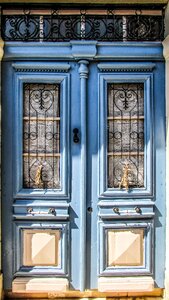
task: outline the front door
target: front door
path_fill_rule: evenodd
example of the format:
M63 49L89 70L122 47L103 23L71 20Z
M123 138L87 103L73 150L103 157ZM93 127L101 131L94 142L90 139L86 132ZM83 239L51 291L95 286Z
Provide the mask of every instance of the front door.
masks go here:
M84 59L54 60L40 60L36 61L13 59L7 54L11 51L7 51L3 66L3 184L3 261L4 288L16 291L44 291L74 289L78 290L95 289L106 291L129 289L144 289L151 290L155 285L163 288L164 244L164 180L165 176L164 147L164 89L162 81L163 73L163 62L122 62L90 60L90 55ZM81 52L89 51L84 43L79 45ZM37 56L38 48L33 50ZM10 50L14 47L9 45ZM161 242L157 243L159 237Z

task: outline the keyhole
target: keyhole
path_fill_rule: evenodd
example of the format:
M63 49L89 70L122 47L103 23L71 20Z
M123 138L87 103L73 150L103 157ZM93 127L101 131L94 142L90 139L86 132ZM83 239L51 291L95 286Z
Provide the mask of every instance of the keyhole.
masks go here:
M92 207L88 207L87 210L89 213L92 213L93 210Z
M74 128L73 131L73 139L74 143L79 143L79 134L78 136L79 131L78 128Z

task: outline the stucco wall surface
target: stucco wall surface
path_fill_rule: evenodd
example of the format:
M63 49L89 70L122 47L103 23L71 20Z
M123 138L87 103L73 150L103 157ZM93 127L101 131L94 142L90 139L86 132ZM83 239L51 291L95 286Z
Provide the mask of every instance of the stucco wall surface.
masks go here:
M166 253L169 254L169 234L167 234L169 231L169 188L167 184L169 179L169 4L166 9L165 20L165 40L163 44L164 46L164 54L166 61L166 129L167 138L166 136L167 144L167 162L166 185L166 191L167 211L167 218L166 222L167 226L166 231ZM139 1L131 0L109 0L105 1L99 0L93 0L91 4L102 4L106 2L108 4L163 4L167 4L168 0L153 0L155 1L147 0L137 0ZM91 0L29 0L25 1L19 0L0 0L1 4L5 3L9 4L10 3L42 3L73 3L84 4L91 3ZM169 299L169 255L166 255L166 268L165 272L166 276L165 285L166 290L165 295L165 299ZM3 46L4 44L2 40L0 40L0 62L3 55ZM0 291L2 291L2 276L0 271ZM0 121L1 119L1 98L0 100ZM1 256L1 235L0 237L0 258ZM0 156L0 166L1 164L1 154ZM1 259L0 261L0 269L1 271ZM0 186L0 194L1 192L1 184ZM0 129L0 136L1 134L1 127ZM142 297L137 299L143 299ZM1 138L0 143L1 145ZM0 298L1 300L1 295Z

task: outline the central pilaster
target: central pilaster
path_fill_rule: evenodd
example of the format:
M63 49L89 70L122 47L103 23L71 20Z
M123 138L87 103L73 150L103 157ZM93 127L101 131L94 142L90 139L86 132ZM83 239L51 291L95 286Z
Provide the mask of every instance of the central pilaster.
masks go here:
M86 125L87 119L86 121L87 110L86 112L87 102L87 82L89 70L88 67L89 62L86 60L80 60L79 62L80 88L80 92L81 114L81 131L80 129L81 135L81 168L80 189L80 217L81 222L80 231L81 229L80 238L81 253L80 264L80 287L81 291L85 290L86 282L86 162L87 152L86 154L87 146L87 142Z

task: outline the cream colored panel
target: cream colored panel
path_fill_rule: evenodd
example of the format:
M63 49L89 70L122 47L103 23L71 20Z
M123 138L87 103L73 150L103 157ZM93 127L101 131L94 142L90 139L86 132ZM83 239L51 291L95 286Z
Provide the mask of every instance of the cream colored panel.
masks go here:
M12 283L12 291L13 293L18 292L16 293L23 292L42 292L58 291L63 292L67 290L68 290L69 284L68 279L64 278L57 278L53 277L47 278L42 277L38 278L28 277L18 277L14 279Z
M60 235L60 231L58 230L23 230L23 265L26 266L58 266L60 263L59 245Z
M121 277L100 277L98 280L98 291L103 292L142 292L142 293L146 291L146 292L151 291L154 289L154 281L152 277L150 276L141 276L135 277L137 276L129 277L124 276L126 277L119 276ZM155 298L146 298L139 296L142 298L135 298L140 300L147 299L154 299L158 300ZM127 297L128 298L120 298L121 299L132 299ZM116 299L120 299L118 298L116 298Z
M142 266L143 264L144 242L144 230L142 229L128 229L124 230L118 229L114 229L116 230L108 230L108 261L107 263L109 267L112 266Z

